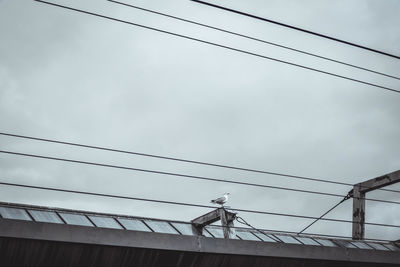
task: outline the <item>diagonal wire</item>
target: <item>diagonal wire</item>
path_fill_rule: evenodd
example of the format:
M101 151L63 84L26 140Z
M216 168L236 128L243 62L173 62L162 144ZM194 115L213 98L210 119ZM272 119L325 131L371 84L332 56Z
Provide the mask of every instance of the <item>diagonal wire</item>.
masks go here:
M316 182L320 182L348 186L353 186L353 184L335 181L321 179L302 176L293 175L260 170L246 168L234 166L211 163L178 158L144 153L137 152L103 147L62 141L58 140L41 138L23 135L12 134L10 133L0 132L0 135L18 138L52 143L73 146L106 151L127 154L148 157L166 160L176 161L185 163L196 164L214 167L230 169L249 172L272 175L285 177L287 178L305 180ZM386 189L381 188L377 190L400 193L400 191L396 190ZM371 188L366 186L361 186L364 188Z
M120 169L126 170L142 172L149 173L179 177L193 179L203 180L215 182L219 182L242 185L260 187L275 189L291 191L314 194L337 197L343 197L343 195L324 192L320 192L308 190L304 190L292 188L273 186L266 185L253 183L242 182L233 180L220 179L216 178L179 173L175 173L148 169L136 168L125 166L115 165L93 162L77 160L62 158L45 156L41 155L15 152L10 151L0 150L0 153L15 155L20 156L38 158L42 159L58 161L95 166ZM400 204L400 202L396 202L396 204Z
M38 211L46 210L53 211L57 213L66 212L84 215L85 216L90 215L111 217L117 219L121 218L149 219L149 218L140 217L123 214L113 214L80 210L67 209L63 208L42 206L35 206L30 204L14 203L4 202L0 202L0 207L8 207L20 209L31 210L40 210ZM303 236L318 238L333 238L350 239L353 238L349 236L335 235L331 235L319 233L308 233ZM297 232L272 229L260 228L256 230L267 232L269 234L297 234ZM368 241L392 242L392 240L366 238L363 240ZM244 230L249 230L245 227L234 226L233 229ZM179 221L171 220L167 220L170 222L189 224L191 223ZM224 228L224 226L218 225L212 225L216 227ZM20 183L18 186L22 186ZM159 218L155 220L160 220ZM2 184L0 181L0 185Z
M386 90L397 93L400 93L400 90L357 79L326 71L291 62L283 60L244 50L229 46L200 39L189 36L176 33L160 29L119 19L84 10L79 9L44 1L40 0L34 0L34 1L45 4L73 11L114 21L151 30L170 35L202 43L245 54L264 59L277 62L312 71L320 73L342 79Z
M368 47L364 46L351 42L343 40L330 36L305 29L291 25L283 23L273 20L265 18L251 14L236 10L218 5L203 1L199 0L191 0L191 1L206 5L223 10L249 17L259 20L274 24L288 28L303 32L309 34L327 39L338 42L365 50L383 55L398 59L400 59L400 56L395 55Z
M346 196L339 202L323 214L318 218L316 219L311 223L304 228L299 232L297 233L298 235L301 234L310 227L318 221L320 220L326 215L337 207L345 201L352 197L349 194Z
M151 13L181 21L203 27L215 30L244 38L255 41L267 44L289 50L293 51L318 58L333 62L347 66L365 71L384 76L395 79L400 80L400 77L384 73L374 70L352 64L341 61L305 51L291 47L279 44L258 38L236 32L217 27L183 18L171 15L157 11L141 7L134 5L112 0L106 0L108 1L117 4L125 6L139 10Z
M202 208L208 208L215 209L216 207L214 206L198 204L184 202L180 202L164 200L159 200L153 199L124 196L84 191L72 190L65 189L52 187L36 186L32 185L22 184L3 182L0 181L0 185L19 187L34 189L59 192L79 194L95 196L102 197L122 199L149 202L164 204L186 206ZM301 215L281 213L265 211L232 208L226 210L241 212L259 214L267 215L288 217L292 218L309 219L317 219L317 217ZM370 225L383 227L400 228L400 225L384 224L381 223L365 222L365 225ZM334 222L349 223L353 222L349 220L337 219L323 218L321 220Z
M238 223L246 225L248 226L254 230L262 234L263 235L265 235L265 232L264 231L253 226L246 221L246 220L239 216L236 216L235 218L237 222L240 222ZM272 238L275 236L269 236L269 237L278 242L280 241L275 239L277 238Z
M234 184L266 188L282 190L313 194L328 196L337 197L345 197L344 195L336 194L325 192L306 190L284 187L273 186L261 184L250 183L231 180L221 179L209 177L176 173L154 170L115 165L93 162L54 157L32 154L22 153L10 151L0 150L0 154L1 153L20 156L37 158L49 160L67 162L71 163L88 165L102 167L121 169L125 170L142 172L155 174L172 176L184 178L202 180L216 182L220 182ZM400 204L400 202L394 201L366 198L362 199L378 202L394 204Z

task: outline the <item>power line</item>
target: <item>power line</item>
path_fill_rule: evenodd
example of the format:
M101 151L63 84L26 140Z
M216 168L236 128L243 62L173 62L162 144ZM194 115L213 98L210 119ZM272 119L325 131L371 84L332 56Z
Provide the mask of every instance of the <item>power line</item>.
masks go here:
M303 232L309 228L318 221L320 220L326 215L337 207L342 203L347 200L351 198L351 195L349 194L346 196L339 202L315 220L304 228L299 232L297 233L298 235L303 233Z
M190 40L226 49L232 51L238 52L249 55L289 65L308 70L339 78L370 86L397 93L400 93L400 90L395 89L361 80L349 77L318 69L295 63L283 60L244 50L208 41L201 39L196 38L160 29L119 19L112 17L107 16L96 13L61 5L40 0L34 0L34 1L50 5L69 10L106 19L143 28L146 29L155 31Z
M372 52L387 56L398 59L400 59L400 56L395 55L382 51L371 48L364 46L351 42L343 40L330 36L312 31L287 24L283 23L273 20L261 17L240 11L232 9L200 0L190 0L192 1L213 7L219 9L231 12L263 21L281 26L309 34L327 39L345 44Z
M236 220L236 221L242 224L246 225L255 230L262 233L263 234L268 234L272 232L274 234L278 233L289 234L294 234L304 236L306 237L309 236L316 238L316 237L333 238L352 239L352 237L346 236L332 235L320 234L310 233L300 234L296 232L290 231L284 231L265 229L261 228L257 228L253 226L241 217L237 215ZM363 241L379 241L392 242L393 240L378 239L364 238ZM249 228L241 227L233 227L236 229L247 229ZM223 226L219 226L217 227L221 227Z
M98 150L120 153L141 156L174 161L207 166L236 170L278 176L294 179L309 180L307 181L320 182L348 186L353 186L353 184L341 182L327 180L308 177L273 172L246 168L205 162L164 156L130 151L111 148L102 147L76 143L62 141L58 140L41 138L23 135L12 134L10 133L0 132L0 135L18 138L39 141L59 144L80 147ZM382 189L375 189L377 190L400 193L400 191L396 190L386 189L380 188ZM369 188L371 187L363 186L363 188ZM342 195L339 196L342 197Z
M165 204L174 205L187 206L201 208L208 208L215 209L216 207L214 206L198 204L191 203L152 199L124 196L84 191L73 190L51 187L38 186L22 184L4 182L0 182L0 185L19 187L51 191L69 193L88 195L102 197L122 199L148 202ZM227 209L232 211L249 213L269 215L305 219L311 219L309 220L317 219L317 217L308 216L291 214L263 211L243 209L231 208ZM365 222L366 225L370 225L383 227L400 228L400 225L383 224L381 223ZM320 220L335 222L352 223L352 221L340 219L321 218Z
M29 157L51 160L58 161L89 165L103 167L121 169L125 170L134 171L164 175L186 178L216 182L220 182L234 184L266 188L282 190L313 194L328 196L339 197L345 197L344 195L322 192L290 188L251 183L222 179L184 174L153 170L123 166L113 165L101 163L92 162L76 160L61 158L39 155L23 153L8 151L0 150L0 153ZM394 201L375 199L367 198L363 198L366 200L385 203L396 204L400 204L400 202Z
M126 170L143 172L157 174L172 176L194 179L216 182L219 182L235 184L250 186L261 187L275 189L300 192L337 197L343 197L343 195L337 194L333 194L329 193L298 189L282 187L265 185L252 183L242 182L231 180L221 179L202 176L198 176L179 173L176 173L161 171L145 169L114 165L92 162L76 160L54 157L45 156L41 155L30 154L7 151L0 150L0 153L10 154L14 155L44 159L51 160L73 163L89 165L112 168L122 169ZM395 204L400 204L400 202L398 203Z
M192 24L211 29L237 36L245 38L251 40L263 43L282 48L304 54L322 59L340 64L358 69L380 75L395 79L400 80L400 77L395 76L377 71L338 60L326 57L298 49L268 41L258 38L236 32L217 27L205 24L175 16L145 8L125 3L112 0L107 0L107 1L139 10L151 13L181 21Z
M78 194L96 196L101 197L116 198L120 199L133 200L165 204L174 205L202 208L214 209L217 207L207 205L197 204L184 202L180 202L164 200L151 199L145 198L132 197L91 192L85 191L71 190L59 188L51 187L38 186L14 183L0 182L0 185L12 186L43 190L60 192ZM313 220L318 219L317 217L284 213L254 210L243 209L229 208L228 210L240 212L269 215L295 218ZM369 225L396 228L400 228L400 225L387 224L379 223L367 222L364 224ZM353 223L352 221L339 219L333 219L323 218L319 220L334 222L349 223Z
M264 231L253 226L244 219L242 217L238 216L237 217L236 215L235 220L241 224L247 225L248 226L254 230L264 235L265 235L265 232ZM273 239L274 240L278 242L278 239L277 241L275 237L274 239L272 236L269 238L273 238Z
M43 206L39 206L28 204L16 203L4 202L0 202L0 207L8 207L20 209L31 210L39 210L48 209L57 213L62 212L66 212L84 215L86 216L90 215L101 216L107 216L107 217L111 216L114 218L130 218L149 219L144 217L140 217L123 214L112 214L108 213L96 212L84 210L66 209L64 208ZM341 238L350 239L353 237L347 236L336 235L332 235L317 233L306 233L301 236L312 236L322 238L320 237L331 238ZM297 232L290 231L286 231L273 229L257 228L259 230L275 234L279 233L290 234L297 234ZM392 240L365 238L364 241L383 241L392 242L393 240ZM167 220L170 222L190 224L191 223L181 221L171 220ZM233 226L234 229L245 230L249 229L245 227ZM224 228L227 226L217 225L212 225L215 227Z

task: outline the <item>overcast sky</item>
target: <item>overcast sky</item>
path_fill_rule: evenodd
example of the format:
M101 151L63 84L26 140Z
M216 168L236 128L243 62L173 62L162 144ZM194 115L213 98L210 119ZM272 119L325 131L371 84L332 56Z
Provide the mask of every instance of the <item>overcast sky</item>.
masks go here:
M400 169L400 94L212 46L27 0L0 0L0 131L19 134L156 154L332 180L353 184ZM339 198L221 183L191 180L183 178L50 161L0 154L0 177L1 181L209 205L209 200L227 192L231 193L229 207L318 216L338 202ZM349 0L261 1L218 0L213 2L229 7L305 28L387 52L400 55L400 2L396 0ZM128 3L220 27L394 75L400 76L400 61L395 59L198 4L188 0L120 0ZM0 136L0 149L134 167L335 193L345 194L352 188L265 175L207 167L38 142ZM59 1L54 2L242 49L390 87L400 90L399 81L237 37L136 10L104 1ZM0 201L182 220L188 221L208 211L204 209L111 199L0 186ZM258 227L299 232L309 221L288 218L241 213L241 217ZM367 202L366 221L400 225L400 205ZM310 228L309 232L351 236L351 225L320 222ZM400 231L382 227L367 227L367 238L400 239ZM332 212L328 217L351 220L351 199ZM367 195L372 198L400 201L400 194L378 191ZM399 184L390 188L400 190Z

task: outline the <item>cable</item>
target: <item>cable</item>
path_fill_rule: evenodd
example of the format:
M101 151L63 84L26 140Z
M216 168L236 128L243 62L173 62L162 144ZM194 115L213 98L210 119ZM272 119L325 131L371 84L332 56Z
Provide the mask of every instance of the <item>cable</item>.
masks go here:
M346 196L339 202L323 214L318 218L316 219L311 223L304 228L299 232L298 231L297 235L301 234L310 227L314 224L319 220L320 220L326 215L341 204L342 203L347 200L351 198L350 192L347 196Z
M341 182L326 180L314 178L279 173L267 171L251 169L226 165L217 164L178 158L162 156L158 155L129 151L103 147L95 146L84 144L74 143L51 139L47 139L29 136L0 132L0 135L18 138L39 141L73 146L86 148L106 151L141 156L161 159L201 165L230 169L256 173L266 174L285 177L295 179L307 180L317 182L349 186L354 186L352 184ZM384 189L376 189L376 190L387 191L391 192L400 193L400 191L396 190ZM370 188L365 186L364 186L366 188ZM342 195L339 196L342 197Z
M63 212L67 212L76 214L80 214L86 216L91 215L112 217L117 219L122 218L149 219L147 218L127 215L117 214L113 214L96 212L79 210L68 209L43 206L33 206L29 204L15 203L4 202L0 202L0 207L8 207L20 209L30 210L34 210L43 211L43 209L52 211L58 213ZM332 238L350 239L353 237L336 235L331 235L316 233L308 233L301 236L305 237ZM258 228L257 231L264 231L268 234L296 234L296 232L289 231L275 230L262 228ZM394 242L392 240L365 238L364 241L371 241L390 242ZM233 228L236 230L247 230L250 228L235 226ZM170 222L182 223L187 224L191 224L187 222L168 220ZM226 226L218 225L213 225L213 227L223 228Z
M299 31L309 34L327 39L345 44L372 52L387 56L398 59L400 59L400 56L395 55L382 51L371 48L340 39L319 33L301 28L291 25L275 21L270 19L264 18L254 15L236 10L199 0L191 0L191 1L210 6L219 9L231 12L263 21L281 26Z
M304 54L322 59L340 64L358 69L380 75L395 79L400 80L400 77L395 76L373 70L352 64L330 58L308 52L287 46L275 43L261 39L243 34L236 32L209 25L190 20L175 16L160 12L129 4L112 0L107 0L107 1L132 8L151 13L166 17L185 22L196 25L226 33L259 42L286 49L289 50Z
M207 205L197 204L184 202L180 202L142 198L124 196L99 193L84 191L71 190L51 187L35 186L31 185L11 183L5 182L0 182L0 185L12 186L19 187L51 191L70 193L87 195L103 197L123 199L157 203L174 205L187 206L202 208L209 208L214 209L217 207ZM228 210L240 212L260 214L268 215L289 217L293 218L310 219L317 219L317 217L308 216L291 214L279 213L263 211L252 210L231 208L227 209ZM400 225L395 225L376 223L369 222L365 222L365 225L369 225L385 227L400 228ZM347 223L352 223L352 221L339 219L334 219L322 218L321 220L327 221Z
M287 234L291 235L295 234L299 236L317 238L332 238L351 239L352 241L352 237L347 236L331 235L321 234L309 233L303 234L291 231L285 231L273 230L257 228L248 223L248 222L241 217L240 216L236 216L236 221L240 223L241 224L246 225L258 232L262 233L264 235L270 234L267 236L279 242L283 242L282 241L276 240L273 235L278 233L279 234ZM389 242L393 242L393 240L378 239L364 238L363 241L372 241ZM234 227L234 229L247 229L249 228L239 227ZM222 226L217 226L220 227L224 227Z
M39 211L44 209L56 212L58 213L63 212L67 212L84 215L107 216L107 217L111 216L114 218L131 218L148 219L148 218L133 216L118 214L113 214L96 212L88 211L59 208L43 206L33 206L29 204L2 202L0 202L0 207L8 207L20 209L31 210L39 210ZM332 235L311 233L308 233L303 236L310 236L330 238L340 238L351 239L351 237L347 236ZM276 230L266 229L257 229L259 230L274 234L279 233L292 234L296 234L296 232ZM379 239L375 239L365 238L364 241L377 241L392 242L392 240ZM244 230L248 230L248 228L242 227L234 226L234 229ZM187 222L168 220L170 222L183 223L188 224ZM224 226L218 225L213 225L213 227L219 227L224 228Z
M397 93L400 93L400 90L395 89L388 87L376 84L353 78L329 72L299 64L283 60L244 50L204 40L172 32L167 31L157 28L150 27L145 25L135 23L107 16L96 13L83 10L61 5L40 0L34 0L34 1L50 5L69 10L106 19L139 27L146 29L155 31L186 39L222 48L232 51L238 52L249 55L285 64L308 70L347 80L362 84L371 86Z
M297 232L290 231L270 230L272 229L257 228L251 225L241 217L237 216L238 217L243 221L236 220L242 224L247 225L253 229L254 229L259 232L260 231L264 234L292 234L296 234L297 236ZM333 235L309 233L305 233L307 234L302 234L300 235L306 237L308 236L316 238L316 237L321 238L335 238L348 239L352 239L352 237L348 236ZM364 238L363 241L378 241L389 242L393 242L393 240L378 239ZM241 227L236 227L236 226L233 228L238 229L247 229L249 228ZM223 227L218 225L217 225L217 227Z
M185 178L203 180L215 182L220 182L234 184L274 189L290 191L313 194L328 196L339 197L345 197L344 195L322 192L306 190L274 186L259 184L252 183L242 182L231 180L221 179L201 176L189 175L185 174L168 172L153 170L137 168L100 163L84 161L53 157L31 154L0 150L0 153L29 157L51 160L66 162L81 164L103 167L120 169L150 173L156 174L173 176ZM400 204L400 202L394 201L375 199L367 198L363 198L366 200L385 203L396 204Z
M262 211L251 210L227 208L229 210L234 211L251 213L258 214L270 215L296 218L305 219L314 219L312 220L318 219L318 217L306 216L301 215L297 215L281 213L270 212ZM348 220L338 219L321 218L320 220L326 221L337 222L348 223L352 223L354 222ZM377 223L373 223L369 222L370 223L364 223L370 225L387 227L400 228L400 225L394 225Z
M250 224L245 220L241 217L240 216L236 216L235 218L237 222L241 223L242 224L246 225L250 227L256 231L264 235L266 234L261 230L257 228L256 228ZM279 242L279 240L275 240L277 239L272 236L268 236L277 242Z
M120 169L135 171L157 174L165 175L174 176L192 179L196 179L209 181L216 182L221 182L235 184L250 186L260 187L298 192L314 194L329 196L338 197L342 197L344 195L321 192L306 190L274 186L265 185L252 183L242 182L231 180L222 179L200 176L191 175L179 173L166 172L162 171L153 170L137 168L100 163L84 161L53 157L31 154L22 153L7 151L0 150L0 153L29 157L51 160L67 162L81 164ZM396 202L396 204L400 204L400 202Z

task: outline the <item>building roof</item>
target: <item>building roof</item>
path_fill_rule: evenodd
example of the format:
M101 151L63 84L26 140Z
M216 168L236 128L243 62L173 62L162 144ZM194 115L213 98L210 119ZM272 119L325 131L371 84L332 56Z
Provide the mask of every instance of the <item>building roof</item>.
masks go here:
M190 222L166 220L72 210L7 203L0 203L0 236L3 243L5 238L14 242L22 240L34 240L44 242L61 242L71 244L83 244L95 246L113 246L139 249L171 251L171 255L177 252L228 255L238 255L250 257L261 257L271 259L296 259L300 262L307 260L335 262L346 262L368 264L390 264L396 264L400 262L400 248L396 246L395 242L370 240L358 241L341 238L332 238L320 236L300 235L262 230L258 231L247 228L235 227L233 239L223 239L222 227L216 225L206 226L202 236L197 236ZM27 244L23 243L21 249Z

